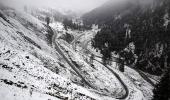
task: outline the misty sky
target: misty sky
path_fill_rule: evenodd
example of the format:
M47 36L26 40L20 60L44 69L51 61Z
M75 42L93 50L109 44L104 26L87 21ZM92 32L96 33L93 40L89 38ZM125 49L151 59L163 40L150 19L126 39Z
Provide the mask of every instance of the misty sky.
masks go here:
M93 9L101 5L107 1L109 0L0 0L2 2L6 4L11 6L15 6L17 8L22 7L24 5L28 5L37 6L38 8L38 6L57 8L55 9L59 8L62 8L68 10L68 9L76 11L80 11L85 12ZM119 0L115 0L113 1L117 1Z

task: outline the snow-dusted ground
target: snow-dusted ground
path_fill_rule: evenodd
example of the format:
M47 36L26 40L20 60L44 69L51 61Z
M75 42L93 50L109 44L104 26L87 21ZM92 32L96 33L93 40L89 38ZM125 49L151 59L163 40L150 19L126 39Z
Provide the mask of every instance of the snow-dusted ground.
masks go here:
M64 78L61 76L54 73L48 69L44 67L44 66L43 62L42 62L34 56L28 53L23 52L15 50L9 47L2 44L1 45L1 50L0 55L1 53L0 62L0 76L1 84L0 88L1 98L4 100L8 100L8 98L11 100L16 100L14 99L21 100L28 100L33 99L35 100L43 98L44 100L45 98L52 99L63 99L67 98L71 99L75 99L77 98L78 100L81 98L89 99L93 98L96 99L95 94L90 93L89 91L81 87L74 84L69 80ZM87 96L82 96L82 95L86 95ZM10 97L8 96L11 95Z
M136 89L132 89L138 91L139 94L143 93L141 94L144 96L140 98L146 98L144 99L148 100L152 99L153 94L152 91L154 87L143 77L136 71L135 70L130 68L126 66L125 68L125 72L124 74L127 78L127 79L131 81L130 84L134 84L132 85L131 86ZM97 51L91 47L90 39L93 38L94 31L90 32L85 32L84 35L79 35L82 36L75 40L80 41L79 45L77 45L77 48L81 48L78 50L84 49L86 52L86 50L90 50L90 53L94 53L92 54L96 55L100 57L101 55L99 50L99 52L95 52ZM161 77L159 77L152 75L146 74L148 73L142 73L144 74L152 81L156 84L160 78ZM112 67L109 68L113 70L117 69L118 71L117 64L114 62L112 62ZM94 67L98 66L97 67L98 69L99 63L94 62ZM95 57L95 59L101 62L101 58ZM89 57L82 56L85 57L82 59L88 59L89 61ZM140 97L140 95L138 99L136 98L138 97L133 96L134 99L138 100ZM77 56L76 58L78 58Z
M71 82L74 81L82 81L69 66L68 64L63 61L63 60L55 50L47 44L45 36L47 34L46 29L43 24L43 22L41 22L32 16L26 13L13 10L5 11L2 11L3 15L11 22L9 23L0 17L0 81L0 95L1 99L6 100L27 100L47 99L56 100L65 98L72 99L77 99L79 100L84 98L85 100L94 98L95 99L100 99L88 90Z
M111 72L107 70L104 66L97 64L99 66L95 66L95 68L91 67L86 61L85 62L82 56L80 56L80 55L69 48L68 47L70 46L65 46L64 43L60 42L60 43L65 50L66 51L67 51L70 58L72 60L78 64L79 66L79 68L77 69L81 70L82 73L87 80L93 85L97 88L97 90L104 92L104 94L108 94L113 95L117 94L122 95L123 93L122 87L119 82L115 77L116 76L113 76ZM67 55L66 53L65 55Z
M73 42L75 42L79 40L81 44L79 45L80 49L76 52L75 52L73 44L75 43L69 44L63 40L55 39L55 41L59 43L60 48L69 61L74 63L81 74L95 89L91 88L83 82L82 78L74 71L67 62L61 55L53 46L49 45L47 37L48 32L45 23L41 21L27 13L10 9L5 10L0 10L7 20L5 20L0 16L0 98L3 100L64 100L62 99L69 100L115 100L116 97L121 97L125 95L127 91L125 89L122 85L120 81L110 70L113 70L121 79L128 88L128 96L124 99L129 100L150 100L152 96L152 91L153 87L140 76L137 72L127 67L126 66L125 73L119 72L116 68L116 64L114 63L110 66L105 66L99 62L94 61L94 66L89 65L89 57L85 54L78 51L83 49L81 45L86 45L86 42L93 37L96 32L94 30L90 31L81 32L73 30L68 30L67 33L74 35L75 39ZM59 37L59 35L65 34L66 31L61 23L55 22L50 24ZM91 49L91 46L86 46L92 51L96 51ZM80 34L84 34L81 37ZM100 55L98 52L96 55Z
M68 55L71 55L71 59L75 61L80 66L84 66L80 68L80 70L85 71L87 71L86 74L91 76L92 77L88 80L90 81L94 81L91 83L96 85L94 86L99 86L96 88L100 88L101 91L104 87L105 88L109 90L109 93L114 93L119 94L119 91L122 95L123 91L122 90L120 91L119 88L112 89L112 87L122 87L117 85L118 83L120 86L119 80L115 80L115 76L114 78L113 75L107 68L97 61L94 61L94 67L91 67L88 63L83 60L83 54L81 57L79 53L74 53L74 51L67 47L70 47L65 45L67 44L65 43L60 42L61 45L62 43L62 47L68 52ZM125 74L122 74L122 72L119 72L116 67L116 66L115 62L112 66L109 66L110 69L114 71L120 76L123 81L127 86L129 90L129 96L125 99L130 100L141 100L143 99L150 100L153 94L152 95L152 91L153 87L142 78L138 73L131 69L127 67L126 66L126 70ZM99 84L95 84L96 80L97 82L99 79ZM107 87L108 86L105 84L111 85ZM101 79L103 81L100 83ZM111 80L114 79L113 81ZM65 55L67 55L66 53ZM87 66L87 70L86 68Z

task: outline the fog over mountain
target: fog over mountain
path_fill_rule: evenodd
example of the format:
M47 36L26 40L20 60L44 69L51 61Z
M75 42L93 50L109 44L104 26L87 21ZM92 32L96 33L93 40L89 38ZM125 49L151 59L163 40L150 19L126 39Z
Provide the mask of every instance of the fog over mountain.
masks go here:
M40 0L1 0L0 3L5 4L11 7L13 7L19 9L23 8L23 6L27 5L27 6L44 7L48 7L58 9L71 10L78 13L85 13L90 11L102 5L108 1L109 1L109 0L43 0L44 1ZM131 1L134 2L138 1L143 3L147 3L152 1L154 0L110 0L111 2L115 4L116 5L120 3L121 2Z
M82 17L83 18L85 23L93 23L100 22L97 24L101 23L100 24L104 22L111 22L110 18L111 19L113 19L117 14L119 15L121 14L122 16L128 13L131 13L132 11L132 9L136 9L136 7L141 7L141 9L146 10L146 8L153 6L154 3L158 1L154 0L122 0L116 1L110 0L106 2L102 5L96 8L89 12L85 13Z
M67 10L72 10L78 12L86 12L91 10L101 5L105 2L109 0L42 0L44 1L40 0L1 0L0 3L7 4L9 6L16 7L14 8L19 8L19 9L25 5L40 7L49 7L58 9L61 8ZM113 1L117 1L119 0L115 0Z

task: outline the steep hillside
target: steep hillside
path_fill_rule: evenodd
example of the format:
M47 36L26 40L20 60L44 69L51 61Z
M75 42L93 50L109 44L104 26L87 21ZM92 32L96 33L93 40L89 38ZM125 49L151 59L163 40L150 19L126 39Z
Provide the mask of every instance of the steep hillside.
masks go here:
M50 45L48 39L47 34L49 34L47 28L43 22L32 16L26 13L17 11L12 9L6 9L0 11L1 15L0 20L0 43L1 47L0 52L0 79L1 77L0 85L1 83L0 90L0 97L4 100L15 100L13 99L22 100L27 100L32 99L30 100L45 99L52 99L52 100L76 98L79 99L83 98L90 99L96 99L95 94L90 96L91 93L88 90L76 85L72 82L79 84L83 84L81 80L63 59Z
M154 92L154 96L153 100L167 100L170 98L169 95L170 90L169 87L169 81L168 76L169 78L170 58L170 29L170 0L126 0L127 2L118 3L114 4L112 0L108 2L102 6L84 15L83 18L86 25L98 24L101 29L96 35L93 39L92 46L96 49L100 50L103 56L102 55L103 62L107 62L114 59L112 53L113 55L116 51L117 57L124 59L123 60L119 59L125 64L132 68L134 68L140 73L141 70L148 73L161 76L163 75L163 77L159 83L155 87ZM151 84L153 83L148 80Z
M170 40L169 42L170 34L169 36L170 29L169 31L170 23L169 25L170 19L169 17L170 13L170 4L169 0L156 0L148 2L144 0L127 0L127 2L124 2L115 6L113 5L115 4L109 2L107 3L114 6L108 6L104 5L83 16L85 22L90 25L94 23L99 25L102 29L95 37L93 46L98 49L103 50L103 55L108 59L113 51L120 51L127 47L127 46L130 42L134 42L135 46L135 52L139 57L137 65L137 67L150 73L159 75L164 72L164 70L168 67L165 63L167 58L166 57L166 56L170 56L168 52L170 51L169 47L170 45ZM104 54L105 53L104 49L107 48L108 50L107 54ZM105 46L106 42L110 46L108 47ZM99 9L105 9L105 11L101 10ZM142 1L144 2L139 2ZM95 13L98 12L97 14Z
M92 48L88 46L88 41L98 32L95 30L82 31L67 29L69 30L65 30L63 24L59 22L54 21L47 25L44 21L40 20L36 17L28 13L23 12L8 8L1 7L0 12L0 98L4 100L117 100L121 99L134 100L151 100L152 96L153 84L147 81L146 78L133 69L126 67L125 73L120 72L117 68L115 62L111 65L104 65L101 61L101 57L95 57L94 61L92 66L90 59L91 52L85 52L87 48L92 52ZM68 43L64 37L66 33L75 37L73 41ZM155 79L151 76L149 80L153 81L155 85L157 78ZM76 45L78 40L83 45ZM75 50L74 46L80 49ZM85 39L82 37L86 37Z

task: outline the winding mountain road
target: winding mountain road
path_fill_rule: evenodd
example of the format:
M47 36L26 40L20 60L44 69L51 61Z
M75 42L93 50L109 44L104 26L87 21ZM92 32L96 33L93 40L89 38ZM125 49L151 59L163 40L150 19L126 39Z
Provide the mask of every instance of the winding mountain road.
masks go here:
M53 29L54 34L52 38L52 42L53 48L55 48L57 51L65 60L71 67L81 78L85 83L86 84L93 89L97 90L95 86L94 88L93 84L92 86L91 83L87 81L81 73L77 68L76 65L75 65L71 62L69 61L67 57L66 57L61 49L60 50L59 43L56 41L55 40L57 36L57 32L56 34L54 30ZM126 85L121 79L118 74L106 66L105 67L110 70L113 74L119 81L120 83L123 87L126 93L124 93L126 94L120 97L114 97L117 99L126 99L128 97L129 91L127 86ZM82 36L84 36L82 35L80 36L78 37L80 38Z
M55 40L57 36L57 34L53 29L54 34L52 38L52 42L53 48L55 48L57 51L64 59L71 67L82 79L88 86L94 89L95 89L95 87L91 85L88 81L86 81L82 75L80 73L74 64L68 60L68 59L64 54L63 52L58 45L58 41L57 43Z
M131 68L135 71L147 82L152 86L153 86L154 88L155 84L151 79L155 80L156 82L156 80L151 77L148 77L145 73L140 70L136 68L130 67ZM88 45L91 40L92 39L87 39L87 40L82 42L81 47L82 45L82 51L83 49L88 51L89 53L94 55L95 57L102 58L102 57L95 54L90 50L87 48ZM129 90L126 85L127 84L124 84L124 83L121 79L118 74L115 73L112 69L107 66L104 66L113 73L121 83L123 85L124 85L124 89L126 89L126 92L129 92ZM115 59L113 62L119 63L117 59L119 58L114 57ZM104 64L102 62L96 59L93 59L96 61L102 64ZM78 37L76 40L78 41L81 37L82 36L84 35L80 35L78 40ZM126 96L125 94L125 99L127 95L128 97L128 93ZM91 56L85 55L89 57ZM75 40L74 42L76 42ZM73 49L75 49L74 47Z

